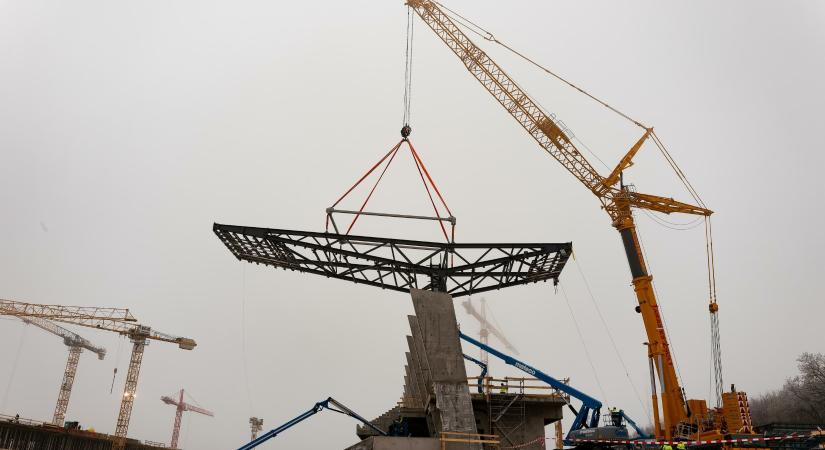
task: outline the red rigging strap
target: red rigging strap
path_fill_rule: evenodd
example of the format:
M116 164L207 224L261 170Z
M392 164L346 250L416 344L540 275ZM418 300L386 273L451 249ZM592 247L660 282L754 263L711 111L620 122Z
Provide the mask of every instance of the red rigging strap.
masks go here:
M427 170L426 167L410 141L407 142L415 158L421 166L426 176L430 183L433 187L436 193L450 216L453 216L443 197L437 187L434 181Z
M378 167L393 153L400 147L404 141L403 139L397 144L386 154L374 165L357 181L341 196L340 196L332 206L334 207L338 205L341 201Z
M334 208L377 168L389 157L397 151L403 142L402 140L397 144L375 164L357 181L342 195L338 198L332 206ZM331 216L327 215L326 226L327 231L329 226L330 217Z
M405 138L400 141L353 184L344 194L339 197L328 211L326 222L326 227L328 231L331 219L331 210L336 206L381 166L384 165L377 179L349 225L345 234L349 234L357 221L364 211L367 205L404 142L407 142L412 158L423 184L435 214L444 237L449 242L454 242L455 236L455 222L451 211L444 198L426 167L422 159L410 141ZM442 217L431 191L431 185L441 203L449 215L447 218ZM452 226L450 236L442 222L449 219Z
M440 213L435 203L431 192L422 172L422 166L425 173L426 169L417 157L416 153L411 144L408 144L411 150L411 156L421 178L422 184L424 185L425 189L434 211L436 217L441 218ZM450 240L442 221L438 221L438 223L446 240L449 242ZM433 185L434 188L437 192L437 188Z
M351 230L360 216L374 192L380 182L397 154L403 140L396 145L395 149L392 153L392 155L384 167L369 193L355 216L349 226L345 234L349 234Z

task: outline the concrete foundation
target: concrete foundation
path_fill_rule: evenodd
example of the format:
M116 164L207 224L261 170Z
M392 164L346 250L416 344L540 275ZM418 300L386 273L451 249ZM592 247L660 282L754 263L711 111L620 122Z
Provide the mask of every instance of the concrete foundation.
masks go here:
M112 436L93 432L77 430L70 430L46 424L20 423L6 420L0 422L0 449L17 450L111 450L114 444ZM133 439L126 439L126 450L157 450L167 447L162 447L145 444Z
M545 426L562 418L562 408L566 403L561 397L550 395L533 395L522 392L470 394L452 297L444 293L416 290L411 290L415 315L408 317L411 333L407 338L408 348L401 402L373 421L378 428L389 431L400 426L407 437L380 437L369 428L359 426L356 431L363 441L347 450L394 449L441 449L439 437L442 432L454 432L498 435L502 447L518 446L527 450L544 448ZM481 450L481 445L476 443L451 443L445 448Z

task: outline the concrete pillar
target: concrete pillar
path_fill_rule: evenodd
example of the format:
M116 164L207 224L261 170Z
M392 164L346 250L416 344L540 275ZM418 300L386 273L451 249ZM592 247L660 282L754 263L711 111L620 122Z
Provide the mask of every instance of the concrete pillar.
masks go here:
M447 431L469 433L477 433L475 419L469 390L452 297L445 293L412 289L411 294L416 315L416 320L411 320L411 327L418 326L412 329L414 341L420 340L422 344L436 404L434 420L440 431ZM464 447L481 449L480 445L471 444Z

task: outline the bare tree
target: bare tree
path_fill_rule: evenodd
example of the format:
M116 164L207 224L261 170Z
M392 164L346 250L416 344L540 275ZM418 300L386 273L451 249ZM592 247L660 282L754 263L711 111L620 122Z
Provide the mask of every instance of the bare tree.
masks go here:
M825 423L825 354L804 353L797 359L799 375L788 379L782 388L754 398L750 403L754 423L758 425L770 423Z

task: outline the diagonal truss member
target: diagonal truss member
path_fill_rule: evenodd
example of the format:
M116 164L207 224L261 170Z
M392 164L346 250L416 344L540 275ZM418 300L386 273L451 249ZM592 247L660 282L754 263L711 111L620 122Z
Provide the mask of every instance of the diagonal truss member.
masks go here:
M443 243L337 234L324 232L312 232L226 225L215 223L212 229L230 251L240 260L314 274L408 293L411 288L442 291L457 297L524 284L552 280L554 285L572 252L572 243L472 244Z

